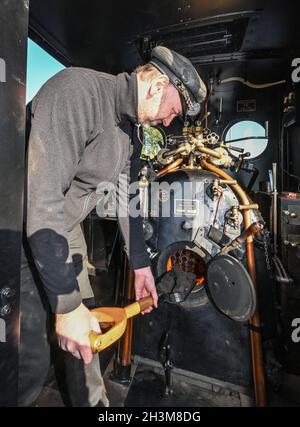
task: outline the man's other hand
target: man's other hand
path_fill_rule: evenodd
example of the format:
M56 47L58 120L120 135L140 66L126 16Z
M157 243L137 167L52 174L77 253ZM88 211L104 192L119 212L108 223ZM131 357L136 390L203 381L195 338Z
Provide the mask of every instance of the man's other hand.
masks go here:
M134 270L135 276L135 288L136 300L146 297L151 295L153 299L153 304L157 309L157 304L158 298L154 278L150 267L143 268ZM142 314L149 313L154 307L150 307L142 312Z
M97 319L91 315L90 311L81 303L76 309L71 312L64 314L56 314L56 323L55 328L60 348L71 353L75 357L79 359L82 358L85 364L91 363L93 356L89 341L89 333L92 331L101 332Z

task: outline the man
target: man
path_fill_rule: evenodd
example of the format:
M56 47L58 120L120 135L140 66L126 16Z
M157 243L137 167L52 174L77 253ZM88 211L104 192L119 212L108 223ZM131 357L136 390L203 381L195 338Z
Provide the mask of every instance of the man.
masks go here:
M163 47L156 47L152 52L151 63L138 68L132 75L125 73L114 76L83 68L70 68L62 71L49 80L33 99L31 109L31 128L28 146L28 173L26 202L26 238L24 244L22 267L20 376L19 386L20 405L28 405L38 396L48 370L49 356L46 327L48 317L47 304L55 315L55 330L59 346L66 352L66 376L72 406L109 406L100 370L98 356L92 356L88 336L91 330L99 331L99 325L85 305L93 296L88 277L86 265L86 248L80 224L98 202L97 186L103 182L117 184L120 173L130 173L132 182L137 180L141 144L137 137L137 125L145 126L163 124L167 127L175 117L181 114L198 114L200 104L206 96L206 88L191 63L184 57ZM119 222L128 252L130 264L135 274L136 300L152 294L154 307L157 307L157 295L143 236L141 218L131 218L119 216Z

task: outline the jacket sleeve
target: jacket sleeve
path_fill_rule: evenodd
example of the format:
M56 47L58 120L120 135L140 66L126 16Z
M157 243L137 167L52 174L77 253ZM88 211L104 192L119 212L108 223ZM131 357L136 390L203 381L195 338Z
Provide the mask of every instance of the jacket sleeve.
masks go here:
M139 141L134 136L133 141L133 151L131 156L122 172L120 183L122 188L119 187L118 196L118 218L119 224L125 243L130 265L133 270L146 267L150 265L150 260L148 255L144 238L142 219L141 215L136 216L136 214L140 207L139 201L136 205L127 202L133 202L133 198L139 197L138 190L136 194L131 194L125 191L126 187L128 190L128 183L136 188L137 188L139 169L140 171L140 158L141 146Z
M26 233L33 257L43 283L52 311L56 313L67 313L76 308L81 302L81 297L68 245L66 221L64 210L64 203L65 195L76 173L76 168L79 162L94 125L93 120L93 108L89 86L85 81L85 76L79 75L75 69L66 69L55 76L44 85L32 102L31 123L31 129L28 146L27 180Z

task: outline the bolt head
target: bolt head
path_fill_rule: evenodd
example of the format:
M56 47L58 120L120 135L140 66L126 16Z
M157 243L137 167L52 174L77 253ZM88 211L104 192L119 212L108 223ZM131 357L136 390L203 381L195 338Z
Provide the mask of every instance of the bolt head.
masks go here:
M3 317L4 317L10 314L12 310L12 308L11 304L7 304L3 306L0 311L0 315Z

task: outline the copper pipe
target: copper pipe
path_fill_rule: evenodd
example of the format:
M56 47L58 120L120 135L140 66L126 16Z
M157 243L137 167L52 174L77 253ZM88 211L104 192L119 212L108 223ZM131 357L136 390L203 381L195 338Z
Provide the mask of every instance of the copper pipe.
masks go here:
M237 184L237 181L232 179L230 180L220 180L220 182L219 180L220 184L226 184L230 185Z
M174 170L183 162L183 158L179 158L163 169L159 171L156 175L156 177L159 177L169 172Z
M246 210L244 209L248 210L246 209L250 210L249 209L257 210L259 209L259 205L257 204L249 204L247 205L239 205L239 210Z
M133 318L128 319L126 329L123 336L122 344L123 352L122 350L121 366L131 366L132 342L133 320ZM127 299L127 303L131 303L134 298L135 293L134 288L134 272L131 270L127 261L126 281L127 285L126 294Z
M190 153L192 149L191 145L188 143L184 143L175 149L166 151L162 156L164 158L172 157L172 156L183 153L185 152Z
M260 327L261 329L261 324L259 311L257 303L256 309L253 316L249 322L250 330L251 351L252 359L252 368L256 402L256 406L261 407L266 406L266 391L264 367L262 347ZM257 295L256 276L256 270L254 252L253 236L249 236L246 241L247 268L256 290ZM201 164L203 168L215 173L224 179L229 180L233 179L230 175L204 160L202 160ZM239 199L240 203L243 205L250 205L248 197L242 188L237 184L232 184L231 187ZM251 226L250 210L246 208L243 212L244 220L244 227L247 228Z
M215 158L220 159L222 158L222 154L218 152L213 150L206 147L199 146L198 148L197 146L197 150L203 153L211 156Z
M259 232L262 231L263 227L263 225L262 224L258 222L253 222L250 227L246 228L235 240L240 245L244 243L246 243L245 242L249 236L254 235Z

